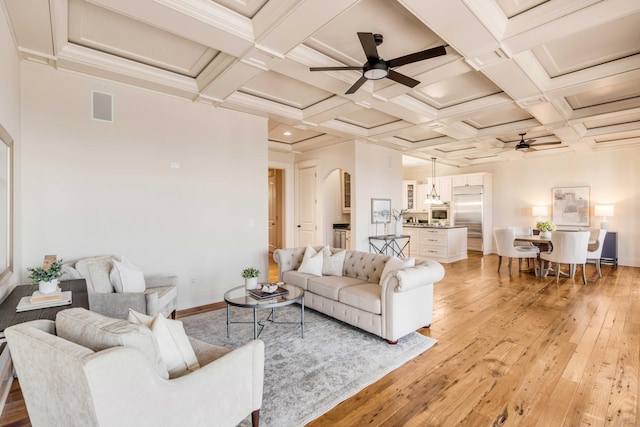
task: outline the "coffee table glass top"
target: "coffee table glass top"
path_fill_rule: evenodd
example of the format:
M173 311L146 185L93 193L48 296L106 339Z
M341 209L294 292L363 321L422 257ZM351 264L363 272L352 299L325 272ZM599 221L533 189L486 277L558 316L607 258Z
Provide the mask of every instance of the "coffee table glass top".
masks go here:
M225 302L233 306L246 307L253 307L268 308L274 306L287 305L297 301L300 301L304 295L304 291L301 287L294 285L285 283L279 285L280 287L288 290L289 294L281 296L259 299L254 297L248 292L244 286L235 287L225 292L224 297Z

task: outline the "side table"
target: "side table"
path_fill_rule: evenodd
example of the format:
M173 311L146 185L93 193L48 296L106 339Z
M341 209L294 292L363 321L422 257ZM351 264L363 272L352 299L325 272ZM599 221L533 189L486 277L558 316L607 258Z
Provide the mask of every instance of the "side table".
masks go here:
M42 319L55 320L56 315L59 311L75 307L81 307L89 309L88 296L85 279L75 279L60 281L60 288L64 291L72 291L72 303L68 305L44 308L16 313L16 308L22 297L31 295L38 289L38 285L18 285L13 290L0 305L0 340L4 340L4 330L8 327L17 324L33 320Z

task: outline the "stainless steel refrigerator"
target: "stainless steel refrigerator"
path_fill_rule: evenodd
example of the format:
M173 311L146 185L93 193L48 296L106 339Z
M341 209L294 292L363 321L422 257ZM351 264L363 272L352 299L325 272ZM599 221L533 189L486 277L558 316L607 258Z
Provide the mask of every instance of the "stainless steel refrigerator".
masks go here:
M483 185L470 185L468 186L461 186L453 187L452 196L453 194L453 224L456 226L467 226L467 247L468 251L474 251L483 252Z

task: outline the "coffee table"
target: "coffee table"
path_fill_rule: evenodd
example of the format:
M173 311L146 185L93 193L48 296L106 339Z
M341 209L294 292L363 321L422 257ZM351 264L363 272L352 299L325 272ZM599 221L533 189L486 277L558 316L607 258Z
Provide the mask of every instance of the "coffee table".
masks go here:
M304 339L304 289L298 286L286 283L278 285L288 290L289 294L281 296L258 299L252 296L244 286L235 287L225 292L224 299L227 304L227 337L230 338L230 325L237 323L253 323L254 329L253 339L257 339L267 323L268 322L279 324L296 324L299 322L277 322L275 319L275 308L292 304L297 302L301 305L300 314L301 335ZM230 306L253 309L253 322L239 322L230 320ZM272 309L267 318L263 320L258 321L258 309Z

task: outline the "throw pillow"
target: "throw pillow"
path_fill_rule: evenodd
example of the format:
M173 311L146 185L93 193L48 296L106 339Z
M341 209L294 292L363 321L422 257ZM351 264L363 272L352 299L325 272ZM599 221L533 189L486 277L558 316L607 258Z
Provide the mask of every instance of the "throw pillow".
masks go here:
M75 267L86 281L88 290L91 292L100 293L113 293L113 288L109 278L109 274L112 267L112 260L108 257L95 257L93 258L86 258L78 261Z
M60 311L55 315L56 335L67 340L97 352L111 347L122 346L134 348L141 352L149 361L158 374L163 378L169 377L166 367L162 360L156 339L150 329L142 325L131 323L124 319L115 319L81 308L77 307Z
M343 276L343 270L344 262L346 255L346 251L342 250L332 254L328 246L323 249L323 260L322 275L333 276Z
M322 276L323 260L324 255L322 250L317 252L311 245L308 245L305 251L302 262L299 268L298 267L298 272L309 274L316 276Z
M382 285L386 275L395 270L399 270L415 266L415 259L411 258L406 258L402 259L394 256L387 261L381 275L380 282L378 282Z
M176 378L200 368L197 358L189 340L184 330L182 322L165 318L161 313L154 317L142 314L130 309L128 319L132 323L140 324L149 328L155 337L158 344L160 355L166 366L170 378Z
M146 285L143 272L137 267L122 256L122 262L113 261L113 268L109 276L112 284L116 292L144 292L146 289Z

